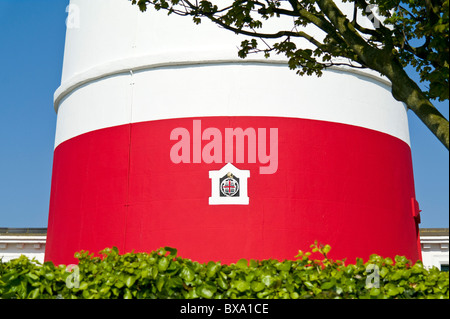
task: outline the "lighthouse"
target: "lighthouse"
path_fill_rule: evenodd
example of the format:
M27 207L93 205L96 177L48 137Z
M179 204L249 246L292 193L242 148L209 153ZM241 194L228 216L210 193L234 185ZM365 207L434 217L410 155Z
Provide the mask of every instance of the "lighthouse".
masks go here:
M390 83L374 72L343 67L326 69L321 77L299 76L290 70L282 57L239 59L236 48L243 39L208 22L196 25L189 20L159 12L142 13L125 0L71 0L70 7L77 16L74 24L67 29L61 86L55 91L54 102L57 119L46 251L45 259L60 264L75 263L74 253L81 250L97 253L107 247L117 247L120 252L147 252L166 246L177 248L179 256L201 262L213 260L231 264L241 259L290 259L316 241L331 246L330 258L350 261L376 254L388 257L403 255L412 260L420 259L418 231L419 210L415 195L406 106L392 98Z

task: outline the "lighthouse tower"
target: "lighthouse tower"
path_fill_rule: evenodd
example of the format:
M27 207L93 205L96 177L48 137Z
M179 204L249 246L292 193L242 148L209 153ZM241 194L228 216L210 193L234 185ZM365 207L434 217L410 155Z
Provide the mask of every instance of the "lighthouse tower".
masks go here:
M149 251L165 246L177 247L180 256L201 262L212 260L231 263L243 258L264 259L293 259L299 249L306 249L315 241L332 246L331 258L353 261L358 257L367 258L374 253L389 257L403 255L412 260L419 260L418 231L419 211L415 196L406 107L392 98L389 82L372 72L343 68L327 69L321 78L296 75L281 57L238 59L236 48L242 39L205 21L197 27L190 20L158 12L142 13L125 0L72 0L69 7L78 19L67 30L62 80L54 99L57 120L47 242L45 260L66 264L75 262L74 252L84 250L96 253L107 247L117 246L120 252Z

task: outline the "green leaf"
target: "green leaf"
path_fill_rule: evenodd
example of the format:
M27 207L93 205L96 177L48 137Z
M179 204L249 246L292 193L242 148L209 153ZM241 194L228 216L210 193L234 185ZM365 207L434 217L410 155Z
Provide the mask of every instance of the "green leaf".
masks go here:
M245 259L240 259L236 264L237 267L241 269L246 269L248 266L248 261Z
M382 267L380 273L381 278L385 278L388 273L389 273L389 269L386 267Z
M125 282L119 280L113 285L119 289L121 289L125 284ZM82 289L86 289L87 288L87 284L88 283L84 282L82 283L81 283L80 287L81 291ZM82 288L83 287L85 288Z
M124 299L132 299L133 297L133 296L130 290L128 289L127 288L124 295Z
M91 293L87 290L83 290L82 295L83 298L85 299L89 299L91 295Z
M100 289L100 293L101 295L105 295L110 291L110 287L104 287Z
M238 291L243 292L250 289L250 284L247 282L242 280L238 280L238 281L233 282L233 285Z
M47 272L49 273L45 273L44 277L48 280L54 280L55 276L53 272Z
M290 294L290 298L293 299L299 299L300 297L300 295L296 292L291 292Z
M271 287L275 282L276 281L273 277L269 275L266 275L261 278L262 283L264 283L267 287Z
M251 283L251 289L255 292L259 292L265 289L265 284L261 282L257 282L255 281Z
M156 283L156 287L159 292L161 292L165 282L165 278L163 277L159 277L159 278Z
M161 257L158 263L158 268L159 272L163 272L166 271L169 266L170 262L169 258L163 257Z
M303 282L303 284L309 289L313 289L314 287L314 286L311 282L307 281Z
M207 271L206 273L207 277L214 277L217 272L220 268L220 264L218 264L214 262L209 262L207 265Z
M335 285L335 281L328 281L330 282L326 282L322 284L320 288L323 290L328 290L334 287Z
M40 293L40 292L39 288L37 288L33 290L28 294L27 298L30 299L37 299Z
M186 266L184 266L180 272L180 276L184 281L189 282L193 281L195 278L195 273L193 270Z
M378 288L372 288L370 291L370 296L378 296L381 292L382 291Z
M385 286L385 289L388 296L396 296L404 292L404 288L396 286L396 285L390 283Z
M175 258L177 254L177 249L169 247L165 247L163 248L171 253L166 257L171 258Z
M26 276L34 281L38 280L39 278L38 276L32 273L27 273Z
M219 287L223 290L227 290L228 289L228 285L226 281L221 277L218 277L217 279L217 283Z
M129 275L126 279L125 283L128 288L129 288L134 285L135 281L136 281L136 277L130 276Z
M88 283L84 281L82 282L81 283L79 289L80 290L84 290L88 288ZM123 287L123 284L122 285Z
M203 284L197 288L196 291L199 296L209 299L213 297L214 293L216 292L216 288L215 287L210 285Z
M283 261L285 262L281 263L280 264L277 268L281 271L290 271L292 263L291 261Z

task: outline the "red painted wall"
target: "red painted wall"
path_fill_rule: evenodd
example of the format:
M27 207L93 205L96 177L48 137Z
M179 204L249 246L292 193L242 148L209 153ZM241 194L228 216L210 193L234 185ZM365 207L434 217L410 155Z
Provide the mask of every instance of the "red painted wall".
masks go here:
M65 141L55 149L46 253L46 260L66 264L77 262L73 256L76 251L85 250L96 253L106 247L117 246L120 252L153 250L163 246L177 247L180 256L202 262L214 260L230 263L242 258L267 259L293 259L299 249L306 251L315 240L333 246L329 256L334 259L346 258L349 263L357 257L368 258L373 252L388 257L403 255L412 260L420 259L417 243L417 231L411 199L415 197L410 147L405 142L386 134L360 127L314 120L268 117L202 117L202 127L217 127L224 134L224 129L229 127L278 128L278 169L275 174L263 175L259 174L260 163L233 163L237 168L251 171L248 181L249 205L208 206L208 199L211 194L211 181L208 176L209 170L220 170L226 163L206 163L174 164L170 158L170 149L177 142L169 140L173 128L184 127L192 132L193 119L174 119L138 123L113 127L90 132Z

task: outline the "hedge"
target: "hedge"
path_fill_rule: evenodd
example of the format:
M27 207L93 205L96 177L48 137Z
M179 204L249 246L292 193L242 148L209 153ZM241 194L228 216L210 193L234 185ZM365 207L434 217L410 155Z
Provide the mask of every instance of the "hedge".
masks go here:
M396 256L394 260L373 254L365 264L362 259L357 259L356 263L346 265L344 261L335 261L326 257L331 247L316 244L312 246L312 252L321 253L321 259L311 259L311 252L299 252L295 259L280 261L271 259L259 261L241 259L236 264L222 265L218 262L200 263L178 257L176 249L165 247L149 253L132 253L120 254L117 248L104 249L97 258L85 250L74 254L78 261L78 266L67 267L63 265L56 266L50 262L40 263L24 256L7 262L0 262L0 299L85 299L146 298L157 299L179 298L183 299L200 298L219 298L223 299L238 298L285 298L294 299L317 298L321 299L330 298L377 299L430 298L449 299L449 274L435 268L427 269L419 262L414 264L404 257Z

